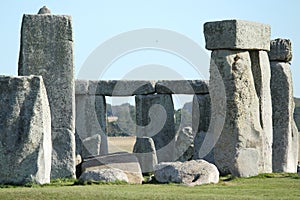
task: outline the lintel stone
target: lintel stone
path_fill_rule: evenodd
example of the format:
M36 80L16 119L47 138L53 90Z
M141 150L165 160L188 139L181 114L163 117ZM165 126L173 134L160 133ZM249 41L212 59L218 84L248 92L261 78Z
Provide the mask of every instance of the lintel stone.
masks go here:
M206 43L206 48L209 50L231 49L256 50L263 50L270 51L270 36L271 30L270 25L253 22L241 20L225 20L223 21L208 22L204 24L204 32Z
M208 81L198 80L164 80L162 81L158 81L155 86L156 92L156 93L161 94L207 94L209 93L208 88Z
M88 82L90 81L86 80L76 80L75 83L75 94L77 95L81 95L88 94Z
M92 95L116 96L123 96L142 95L151 94L155 93L154 81L147 81L125 80L90 80L89 83L89 94Z

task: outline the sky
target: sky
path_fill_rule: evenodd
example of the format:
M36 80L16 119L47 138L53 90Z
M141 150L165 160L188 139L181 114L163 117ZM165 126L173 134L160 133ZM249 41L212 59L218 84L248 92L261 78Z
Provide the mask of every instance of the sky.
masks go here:
M93 54L97 55L98 66L103 62L100 57L108 57L118 47L117 42L121 43L127 51L116 51L112 60L105 67L101 66L101 75L97 75L99 79L172 79L180 77L184 79L208 79L208 75L210 51L206 50L203 31L204 22L231 19L239 19L253 21L271 25L271 38L286 38L292 40L293 52L293 59L291 63L291 68L293 76L294 96L300 97L300 81L299 77L300 71L300 24L299 20L300 1L295 0L277 1L279 0L267 1L258 0L246 1L236 0L212 1L190 0L183 1L175 0L154 0L150 1L132 0L109 0L104 1L88 0L84 1L64 0L19 1L15 0L2 0L0 6L0 75L17 75L21 23L23 14L36 14L41 7L45 5L55 14L62 14L71 15L73 22L75 77L81 77L83 68L89 63L89 59ZM151 31L153 31L161 36L165 33L170 36L164 39L171 40L167 47L171 51L165 51L160 40L156 40L160 48L146 48L143 37L149 35L154 37ZM202 55L203 63L200 70L195 68L191 60L192 55L198 53L197 45L203 50ZM189 44L196 43L195 49L180 48L179 44ZM141 47L134 50L131 46L134 42ZM126 43L122 43L125 37L132 37ZM102 54L98 55L103 47L108 47ZM179 54L184 54L191 57L188 58ZM142 34L138 30L146 30Z

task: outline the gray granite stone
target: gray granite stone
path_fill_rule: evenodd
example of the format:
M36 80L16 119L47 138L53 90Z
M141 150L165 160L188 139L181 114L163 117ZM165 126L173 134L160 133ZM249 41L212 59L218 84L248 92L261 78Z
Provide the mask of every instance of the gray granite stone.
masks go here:
M136 132L138 137L144 136L151 137L154 142L158 160L158 162L169 161L174 161L175 141L175 134L176 136L174 121L174 107L171 95L167 94L158 94L154 95L138 95L135 97L136 107L136 118L137 128Z
M263 131L260 120L260 105L255 86L251 68L251 60L249 52L236 50L217 50L212 52L211 61L211 77L218 76L217 73L223 78L219 79L212 79L213 88L210 88L211 93L210 93L212 105L212 117L211 122L213 122L213 118L215 114L220 115L225 121L219 138L215 138L217 141L214 147L214 155L215 163L221 174L226 174L228 173L240 175L247 174L247 172L239 171L247 168L237 168L235 164L237 160L240 150L242 149L251 147L259 152L261 152L263 137L262 139ZM220 90L217 88L224 84L226 96L221 97L214 92L213 89ZM221 99L226 99L226 109L225 113L219 113L214 109L221 110L223 109L219 107ZM250 164L256 162L256 157L250 158L246 161Z
M51 14L51 10L45 6L43 6L38 12L38 14Z
M270 43L270 52L268 53L270 61L279 61L288 62L292 60L292 45L290 40L288 39L283 39L277 38L279 39L271 40Z
M289 63L283 62L271 61L271 90L273 107L273 172L290 172L295 173L298 159L298 134L294 134L293 131L294 121L293 117L294 109L293 88L292 77Z
M194 137L192 129L192 127L184 127L180 129L179 130L176 134L175 149L175 160L177 161L184 162L192 159L193 158L194 150Z
M74 80L73 49L72 24L70 16L58 15L24 15L21 30L21 42L18 73L21 75L40 75L43 77L47 93L51 111L52 139L54 134L58 134L61 139L66 139L63 141L53 140L52 172L51 178L71 177L75 177L75 146L74 142L75 122L75 103ZM66 154L66 150L71 151ZM64 157L64 155L71 157ZM66 134L64 137L62 134Z
M253 148L243 148L238 150L236 156L233 170L232 171L232 175L234 176L243 177L247 177L256 176L259 172L259 164L260 154L258 150ZM251 160L251 162L248 161Z
M126 80L110 80L106 81L104 80L96 81L90 80L89 83L89 94L91 95L95 95L116 96L125 96L140 95L151 94L155 93L154 82L155 81L146 81Z
M193 126L194 136L195 134L194 141L194 153L193 158L196 159L203 159L211 163L214 163L213 154L213 150L212 150L206 155L204 157L200 156L200 150L204 141L206 137L207 132L209 128L210 121L211 115L211 101L210 96L211 95L208 94L204 95L194 95L193 102L192 122Z
M269 25L253 22L241 20L225 20L223 21L208 22L204 24L204 32L206 43L206 48L210 50L230 49L257 50L263 50L270 51L270 35L271 29Z
M161 81L157 81L155 87L156 93L161 94L207 94L209 93L208 88L208 81L198 80L165 80Z
M155 146L153 141L152 138L148 137L137 137L136 140L133 150L134 155L137 157L141 167L142 172L145 173L153 172L153 168L157 163L157 158Z
M195 133L197 133L201 131L207 132L209 127L211 114L211 102L210 95L208 94L204 95L194 95L193 100L193 108L192 115L193 129Z
M219 182L219 172L216 166L207 162L203 160L190 160L192 161L180 162L162 162L155 166L154 176L157 181L161 183L182 183L186 184L190 186L200 185L204 184L217 183Z
M50 182L51 160L52 145L51 138L51 121L50 110L45 87L41 76L12 77L6 76L0 76L0 143L0 184L25 184L29 182L44 184Z
M101 154L101 136L99 134L95 134L95 135L85 138L82 142L82 152L81 154L83 158L89 157L92 156L96 156Z
M115 154L110 154L99 156L97 156L85 159L84 160L81 166L82 168L82 172L97 170L106 169L117 169L121 170L127 175L129 183L140 184L142 183L143 179L142 173L138 160L134 154L126 153L113 153Z
M75 95L83 95L88 94L88 85L89 81L87 80L75 80Z
M108 153L108 146L106 132L106 102L104 96L80 95L76 95L76 131L77 149L82 149L78 153L84 158L88 157L92 155L102 155ZM88 145L87 138L94 138L95 140L89 142L93 142ZM97 139L98 135L101 139L100 150Z
M99 181L110 182L123 181L128 183L128 178L126 174L121 170L117 169L101 169L97 170L87 171L80 175L79 181Z
M259 163L259 173L272 173L272 150L273 136L272 113L272 103L270 83L271 79L271 73L270 64L268 58L267 52L263 51L252 51L250 52L252 75L253 75L256 92L258 99L259 97L260 114L259 118L261 126L263 130L262 139L262 144L260 152Z

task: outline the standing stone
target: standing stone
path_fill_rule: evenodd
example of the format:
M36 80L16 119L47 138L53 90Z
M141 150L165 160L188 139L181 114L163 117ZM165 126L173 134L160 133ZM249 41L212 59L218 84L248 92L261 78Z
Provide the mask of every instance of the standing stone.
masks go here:
M211 95L208 94L204 95L194 95L193 102L192 123L195 136L194 139L194 154L193 158L196 159L202 159L206 160L211 163L214 163L213 152L213 150L212 150L202 157L202 154L200 154L200 150L204 141L206 137L207 132L209 128L211 113L211 101L210 96Z
M229 20L218 22L209 22L204 25L204 30L207 48L213 50L211 58L210 73L211 71L210 92L212 107L211 125L207 133L211 138L215 140L214 155L215 163L222 175L230 173L236 176L251 176L272 171L272 164L271 160L272 154L271 148L272 142L271 102L270 89L270 67L267 61L267 53L259 50L269 50L270 27L267 25L244 21L236 20ZM220 122L225 123L220 130Z
M0 162L0 184L25 184L29 182L34 182L40 184L50 183L51 159L52 144L51 139L51 121L50 110L45 87L41 76L16 77L0 76Z
M271 40L271 52L269 53L270 57L271 65L271 86L273 109L273 172L290 172L294 173L297 171L298 153L298 131L295 125L294 118L293 119L294 107L293 89L292 76L289 62L292 56L291 51L291 42L288 40L281 39Z
M165 94L158 94L154 95L138 95L135 97L136 105L136 114L137 130L136 132L138 137L144 136L151 137L154 142L157 155L158 162L174 161L175 143L175 137L174 112L174 107L171 95Z
M104 96L80 95L76 95L76 135L77 147L81 147L81 151L77 152L84 158L91 156L99 155L103 155L108 153L108 147L106 134L106 102Z
M53 150L52 161L51 178L71 177L75 177L75 100L74 87L73 42L71 16L47 14L43 15L39 14L37 15L24 15L23 18L21 32L21 42L18 73L21 75L41 75L44 80L51 111L52 137Z
M247 51L231 50L217 50L212 52L211 65L216 65L223 79L226 93L226 110L225 123L221 134L214 149L214 156L216 165L221 172L225 174L230 173L234 175L246 174L246 172L240 172L236 167L237 157L242 149L243 153L248 150L253 152L253 148L257 150L256 154L260 154L262 130L260 123L259 106L259 100L256 93L253 76L252 76L250 55ZM254 157L247 160L248 164L255 163L256 158ZM218 100L211 96L212 104L218 103ZM257 169L256 170L258 173L258 165L256 165Z
M153 168L157 163L157 157L154 143L151 137L138 137L136 140L136 142L133 148L133 152L136 157L137 157L141 167L142 172L144 173L153 172Z
M178 129L180 130L176 133L175 150L175 157L176 161L178 161L182 162L190 160L193 158L194 150L194 137L192 129L192 127L184 127L182 128Z
M251 63L251 67L255 85L256 93L259 99L260 123L263 132L261 136L262 138L262 144L260 152L259 169L259 173L272 173L272 151L273 135L273 131L272 118L272 103L270 83L271 79L271 73L269 61L267 52L263 51L251 51L250 53Z

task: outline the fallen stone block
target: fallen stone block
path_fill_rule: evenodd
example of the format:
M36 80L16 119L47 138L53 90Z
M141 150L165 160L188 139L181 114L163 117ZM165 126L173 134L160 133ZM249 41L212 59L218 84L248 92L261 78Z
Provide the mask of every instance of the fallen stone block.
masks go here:
M113 154L109 154L101 156L97 156L89 158L84 159L84 160L81 166L82 170L83 173L87 171L99 170L104 169L117 169L121 170L127 175L129 183L140 184L142 183L143 179L142 173L137 157L136 158L133 154L127 153L115 153Z
M225 20L223 21L208 22L204 24L204 32L206 44L206 48L210 50L215 50L228 49L235 50L233 49L250 50L263 50L270 51L270 37L271 29L269 25L253 22L241 20Z
M161 94L207 94L209 93L208 88L208 81L198 80L166 80L162 81L157 81L155 87L156 93Z
M0 151L0 184L25 184L29 182L40 184L50 183L51 159L52 146L51 135L51 120L49 104L43 80L41 76L12 77L10 76L0 76Z
M89 171L87 171L80 175L79 181L99 181L110 182L123 181L128 183L129 181L127 176L122 170L111 168L113 169L101 169Z
M216 166L207 162L203 160L190 160L192 161L180 162L163 162L155 166L154 170L154 176L157 181L161 183L182 183L187 184L192 186L194 185L198 185L214 183L219 183L219 172Z

